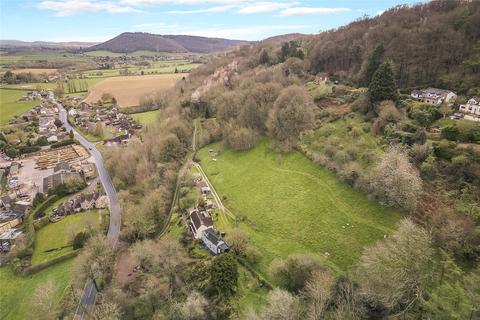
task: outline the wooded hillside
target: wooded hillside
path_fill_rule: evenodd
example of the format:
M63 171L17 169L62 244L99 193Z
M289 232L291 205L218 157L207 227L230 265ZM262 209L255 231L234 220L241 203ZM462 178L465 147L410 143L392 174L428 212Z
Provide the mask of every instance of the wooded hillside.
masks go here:
M366 18L337 29L321 33L308 41L309 49L307 55L312 72L326 72L338 74L343 77L360 83L368 56L382 43L385 49L384 58L393 62L399 87L409 87L430 85L451 88L465 93L472 84L480 82L480 1L448 1L435 1L410 7L405 5L393 8L374 18Z

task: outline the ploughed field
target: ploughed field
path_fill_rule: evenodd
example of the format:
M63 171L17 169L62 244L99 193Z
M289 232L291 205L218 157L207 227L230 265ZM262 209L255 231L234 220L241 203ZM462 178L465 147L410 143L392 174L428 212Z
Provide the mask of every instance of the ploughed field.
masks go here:
M186 75L178 74L160 74L158 75L130 76L123 76L108 78L89 87L89 94L85 100L88 103L93 103L98 101L104 93L112 94L117 100L118 104L122 107L133 106L139 105L140 100L143 96L155 93L155 92L173 87L176 81Z
M237 222L222 216L216 222L217 228L228 233L229 229L237 225L247 231L262 257L257 269L268 278L268 267L274 258L284 258L292 254L314 254L327 266L337 272L343 272L355 263L360 256L364 247L392 232L401 216L393 210L382 207L337 179L332 173L316 165L299 152L284 154L278 153L269 148L269 141L262 141L252 150L244 152L225 150L213 159L209 153L209 149L221 149L219 144L210 145L200 150L197 155L203 167L220 196L226 198L224 203L236 217Z

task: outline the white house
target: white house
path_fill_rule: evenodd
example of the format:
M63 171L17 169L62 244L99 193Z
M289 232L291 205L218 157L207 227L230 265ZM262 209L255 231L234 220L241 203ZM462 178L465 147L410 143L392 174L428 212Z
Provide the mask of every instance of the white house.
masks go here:
M189 228L195 238L198 239L202 238L202 234L207 230L209 229L213 229L213 220L210 215L206 212L204 211L200 212L196 209L192 209L190 212L190 221Z
M204 231L202 236L202 240L204 244L209 250L211 253L215 255L230 251L229 250L229 247L227 243L220 238L219 238L217 234L213 228L211 228Z
M460 105L459 110L460 111L464 113L474 114L475 115L479 115L480 117L480 98L476 97L469 99L466 104L462 105Z
M55 135L53 135L47 138L47 140L48 142L53 143L58 142L58 137Z
M320 72L322 73L318 73L315 78L315 83L318 84L325 83L329 81L329 77L328 73Z
M68 113L70 116L75 117L79 115L79 113L75 108L71 108L68 112Z
M412 90L411 97L415 99L420 100L425 103L432 104L440 104L444 102L448 103L456 99L457 95L452 91L434 88L429 88L422 90Z
M459 111L465 114L465 119L476 121L480 121L480 98L478 97L473 97L466 102L468 103L459 106Z

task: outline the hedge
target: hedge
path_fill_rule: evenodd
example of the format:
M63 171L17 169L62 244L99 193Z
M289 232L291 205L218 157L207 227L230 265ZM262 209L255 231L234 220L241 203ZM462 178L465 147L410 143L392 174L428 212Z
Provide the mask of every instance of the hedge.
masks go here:
M237 255L234 255L237 261L254 275L261 284L271 290L272 288L273 290L273 285L263 277L246 261L241 257Z
M77 140L73 139L65 139L67 140L60 141L53 144L51 146L52 149L58 148L69 145L73 144L77 144L78 142Z
M36 230L37 230L43 227L49 223L49 217L45 215L41 218L33 221L33 225L35 229Z
M45 201L36 208L34 210L31 214L34 218L35 217L40 213L42 212L52 204L59 199L59 196L55 194L50 196L45 200Z
M79 250L75 250L75 251L70 252L61 256L57 257L37 265L31 266L24 269L22 273L23 276L30 275L37 272L47 268L55 264L65 261L78 255L79 254Z

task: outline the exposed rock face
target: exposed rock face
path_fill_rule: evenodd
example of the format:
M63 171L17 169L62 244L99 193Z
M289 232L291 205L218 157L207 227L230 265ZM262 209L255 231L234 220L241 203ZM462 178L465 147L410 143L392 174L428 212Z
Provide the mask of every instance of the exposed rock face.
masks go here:
M204 80L202 86L198 87L192 95L192 101L199 101L203 94L204 94L212 87L216 85L221 84L228 87L233 76L237 74L239 65L236 59L229 64L225 66L219 68L211 75Z

